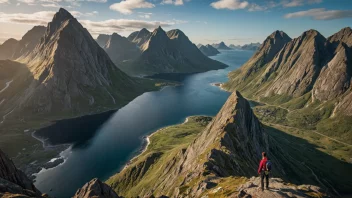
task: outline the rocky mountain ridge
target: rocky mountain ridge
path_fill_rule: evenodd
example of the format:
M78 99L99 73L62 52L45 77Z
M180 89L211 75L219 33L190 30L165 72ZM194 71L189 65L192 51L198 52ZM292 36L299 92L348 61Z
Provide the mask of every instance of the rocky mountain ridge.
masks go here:
M221 42L217 44L218 43L212 44L213 47L219 50L231 50L230 46L229 48L223 41Z
M212 46L208 44L208 45L203 46L205 45L203 45L197 46L202 53L207 56L212 56L216 55L220 53L217 49Z
M238 70L230 73L230 81L224 86L231 90L236 87L240 89L249 88L253 89L253 94L260 97L269 97L275 95L294 97L299 97L311 92L313 101L317 100L321 102L327 101L338 98L342 95L341 101L348 100L348 97L342 97L350 92L351 70L351 49L348 45L351 35L351 28L346 28L327 39L315 30L310 30L305 32L299 37L292 40L284 33L275 32L266 39L256 54ZM351 116L352 112L344 112L343 114ZM338 103L337 107L341 104L350 103L346 101ZM347 105L343 106L348 109ZM275 50L270 49L275 48Z
M141 80L131 78L116 67L104 50L98 45L89 33L70 13L61 8L55 15L46 29L45 33L40 42L31 53L18 59L19 65L24 65L22 74L18 74L11 79L13 82L10 88L1 93L6 99L0 109L2 116L15 110L23 113L20 115L33 114L41 114L66 111L74 114L91 111L92 107L97 105L106 106L113 106L117 105L128 98L134 97L143 92L143 86L139 84ZM10 91L17 86L17 92Z
M40 41L40 39L44 34L46 27L42 26L35 26L24 35L21 40L18 41L14 39L9 39L3 43L0 47L0 60L11 59L9 60L14 60L22 56L25 56L33 50Z
M141 51L141 55L134 60L126 63L119 66L122 70L131 75L151 75L161 73L189 73L202 72L215 69L221 69L226 67L226 65L211 59L202 54L202 53L189 39L181 30L172 30L165 32L160 26L151 33L145 29L140 30L142 31L132 33L128 38L131 41L140 46Z
M99 45L106 51L106 52L114 63L114 64L118 66L121 62L133 60L137 58L140 54L141 53L139 48L138 48L136 44L130 41L125 37L123 37L117 34L118 33L114 33L111 35L99 35L97 42L102 44Z

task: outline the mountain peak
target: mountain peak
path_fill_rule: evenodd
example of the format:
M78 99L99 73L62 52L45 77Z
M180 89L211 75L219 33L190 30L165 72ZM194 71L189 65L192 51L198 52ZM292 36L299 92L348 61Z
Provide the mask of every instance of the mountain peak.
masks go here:
M70 19L74 19L75 18L71 15L72 14L63 8L60 8L58 12L54 15L53 21L62 21L60 22L65 21Z
M282 31L276 30L276 31L272 33L272 34L268 37L276 39L277 38L289 38L289 37L286 33Z
M152 34L152 36L162 35L166 35L166 33L161 27L160 25L159 27L154 30Z
M146 28L142 28L140 31L140 33L147 34L145 33L149 34L150 33ZM159 25L159 27L160 27L160 26Z

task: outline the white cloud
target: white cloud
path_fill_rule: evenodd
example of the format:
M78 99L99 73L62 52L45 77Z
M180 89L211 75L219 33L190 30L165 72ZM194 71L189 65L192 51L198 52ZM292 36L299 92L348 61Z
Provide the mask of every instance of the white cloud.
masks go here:
M310 17L316 20L331 20L345 18L352 18L352 10L327 10L324 8L319 8L317 9L312 9L304 11L301 11L287 14L283 17L288 18L295 18L306 17Z
M5 3L9 3L9 0L0 0L0 4Z
M218 9L239 10L237 9L246 9L249 11L260 11L268 9L268 7L266 6L261 6L257 4L253 3L249 3L248 1L236 0L219 0L210 4L213 8Z
M244 9L248 7L249 6L249 2L248 1L234 0L219 0L219 1L211 3L210 5L214 8L217 9L227 9L231 10Z
M55 8L62 7L58 4L52 3L48 4L41 4L41 6L46 7L51 7Z
M162 0L161 4L172 4L178 6L179 5L183 5L184 4L183 0Z
M138 17L148 19L150 19L153 14L153 13L138 12Z
M88 2L105 3L108 1L106 0L16 0L19 2L24 3L30 5L35 5L40 4L44 7L52 7L57 6L55 7L59 7L61 6L57 3L64 3L68 4L72 6L80 6L82 2L86 1ZM1 1L3 0L0 0Z
M302 6L306 4L313 4L320 3L323 1L321 0L282 0L281 4L282 4L283 7L295 7Z
M78 21L94 36L96 36L103 33L107 34L111 34L115 32L129 32L139 30L143 28L153 29L159 26L168 27L179 24L188 22L174 19L169 21L148 21L142 20L120 19L111 19L109 20L100 21L82 20ZM31 14L17 13L8 14L0 12L0 22L9 23L21 24L34 25L47 25L47 23L51 21L53 17L56 12L50 11L43 11L37 12ZM91 16L99 13L96 11L89 13L83 13L76 11L70 11L72 15L78 18L85 16ZM153 13L145 13L150 15Z
M117 11L123 14L132 14L134 9L143 8L154 8L155 6L155 5L151 3L144 0L122 0L121 2L112 4L110 7L111 10Z

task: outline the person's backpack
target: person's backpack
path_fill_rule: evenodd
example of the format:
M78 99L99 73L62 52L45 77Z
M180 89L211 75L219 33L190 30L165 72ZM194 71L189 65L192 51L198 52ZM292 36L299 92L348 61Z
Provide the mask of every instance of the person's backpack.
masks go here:
M272 169L272 164L270 160L269 159L266 163L266 171L270 172Z

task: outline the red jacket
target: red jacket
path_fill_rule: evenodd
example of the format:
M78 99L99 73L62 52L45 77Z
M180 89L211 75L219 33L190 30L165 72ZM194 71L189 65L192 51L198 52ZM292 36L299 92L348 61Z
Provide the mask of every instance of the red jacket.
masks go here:
M265 172L266 166L267 161L268 161L266 157L264 157L260 162L260 164L258 170L258 174L260 174L263 169Z

